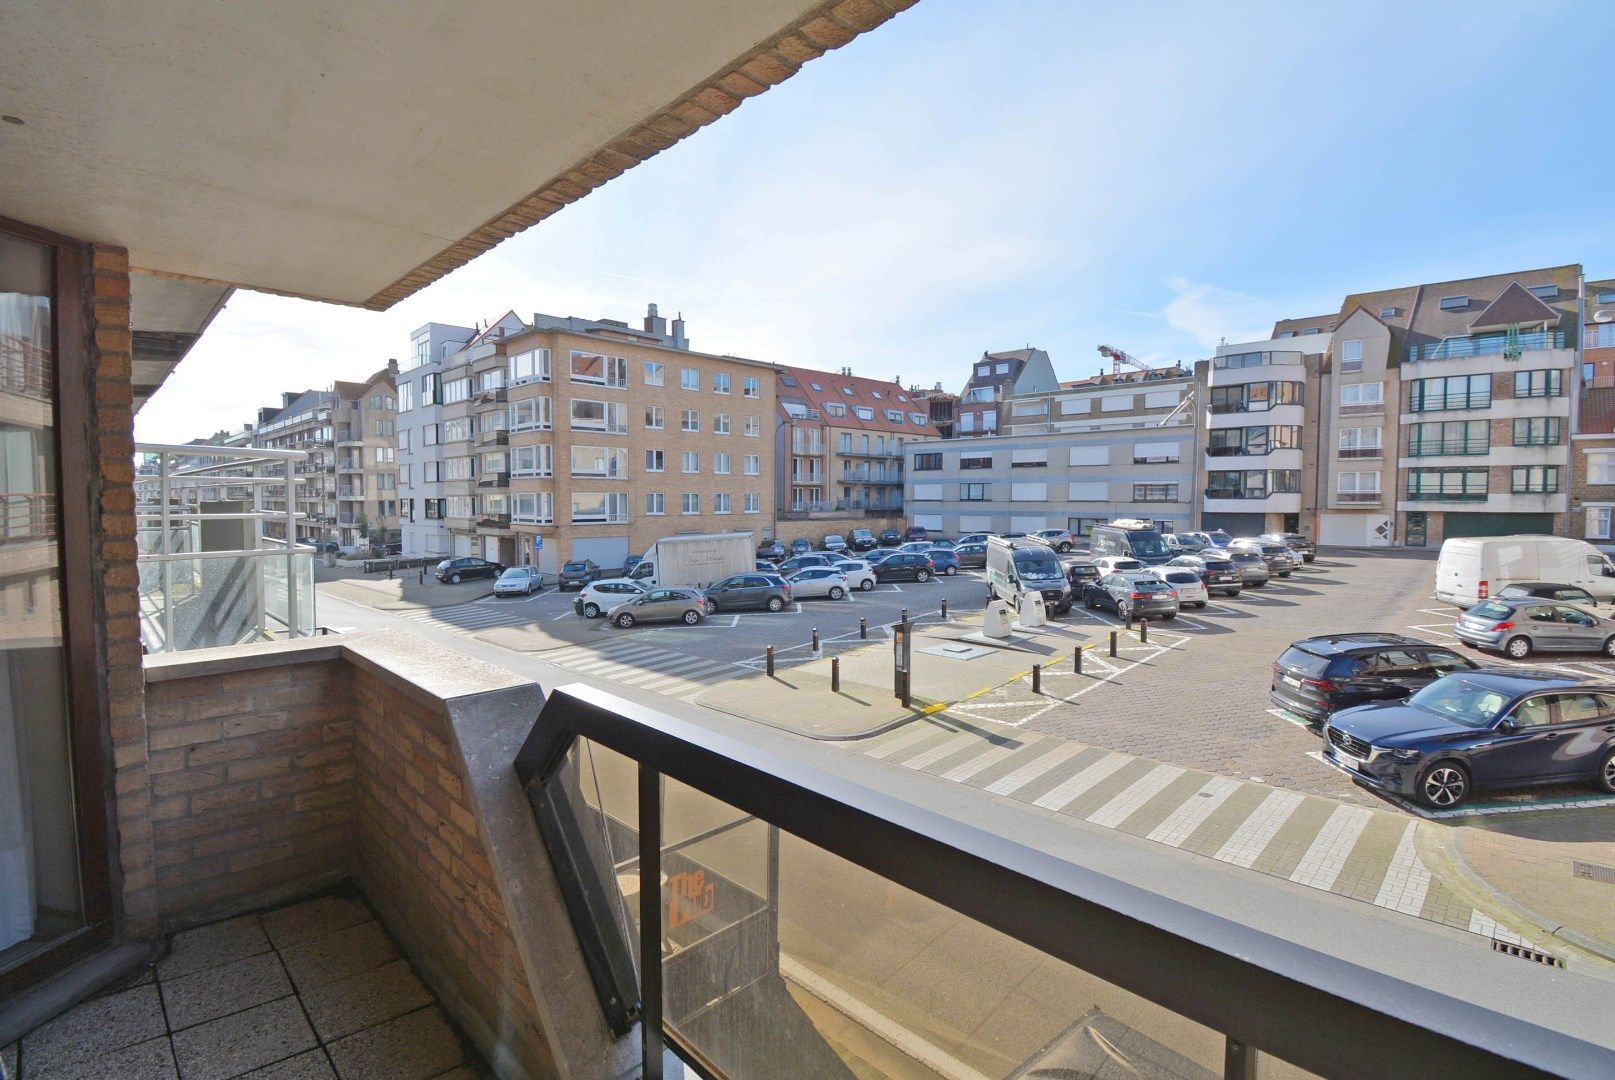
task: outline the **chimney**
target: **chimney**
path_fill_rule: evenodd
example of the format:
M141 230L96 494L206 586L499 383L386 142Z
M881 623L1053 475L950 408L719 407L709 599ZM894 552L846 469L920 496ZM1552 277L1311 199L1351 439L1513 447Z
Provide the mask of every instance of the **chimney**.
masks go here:
M294 392L282 392L282 408L288 408L299 395Z
M647 305L647 314L644 320L643 327L646 332L665 338L667 334L666 320L659 316L658 307L654 302Z
M686 335L686 325L681 311L673 321L671 328L672 343L675 348L688 349L689 345Z

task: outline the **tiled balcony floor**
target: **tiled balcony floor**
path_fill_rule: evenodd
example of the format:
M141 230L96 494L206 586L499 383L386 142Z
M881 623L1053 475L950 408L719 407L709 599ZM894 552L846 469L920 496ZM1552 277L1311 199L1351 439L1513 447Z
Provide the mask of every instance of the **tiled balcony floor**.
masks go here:
M333 895L176 934L165 958L44 1025L0 1053L0 1074L18 1080L79 1080L114 1076L122 1080L322 1080L417 1080L474 1078L490 1075L365 904L355 897Z

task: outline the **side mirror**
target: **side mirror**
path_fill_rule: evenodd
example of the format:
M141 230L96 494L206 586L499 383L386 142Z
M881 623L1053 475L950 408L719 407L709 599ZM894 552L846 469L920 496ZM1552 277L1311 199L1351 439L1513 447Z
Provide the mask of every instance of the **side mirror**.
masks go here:
M1515 731L1518 725L1512 717L1504 716L1496 723L1496 730L1502 733L1511 733Z

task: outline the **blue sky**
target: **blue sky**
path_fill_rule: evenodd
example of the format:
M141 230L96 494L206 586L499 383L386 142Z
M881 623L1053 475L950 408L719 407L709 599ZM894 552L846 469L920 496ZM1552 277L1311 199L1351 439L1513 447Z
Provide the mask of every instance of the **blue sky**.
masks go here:
M1347 292L1580 261L1591 277L1615 277L1615 142L1608 137L1609 43L1615 39L1615 5L1601 0L1386 4L1022 3L926 0L881 28L806 66L799 75L384 314L240 293L136 422L142 440L182 440L241 425L282 391L364 376L405 351L409 330L427 320L467 324L515 310L639 320L648 300L686 316L695 348L958 389L981 351L1040 345L1067 379L1098 371L1097 345L1105 342L1150 360L1199 359L1219 341L1264 336L1274 319L1333 311Z

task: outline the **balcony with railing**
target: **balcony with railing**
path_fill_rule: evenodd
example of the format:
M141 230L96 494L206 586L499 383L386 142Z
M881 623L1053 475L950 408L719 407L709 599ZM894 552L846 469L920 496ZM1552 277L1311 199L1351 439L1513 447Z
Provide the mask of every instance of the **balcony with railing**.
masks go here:
M480 405L507 403L508 399L508 391L505 386L481 389L475 392L472 397L473 403Z
M353 458L342 458L336 464L335 471L338 475L360 473L365 469L361 459Z
M1379 505L1382 500L1381 491L1338 491L1334 499L1337 503L1343 505Z
M340 448L347 447L363 447L363 436L362 431L345 427L338 427L335 432L335 445Z
M1489 333L1447 338L1441 341L1415 344L1407 348L1407 362L1414 363L1459 359L1481 356L1518 356L1528 351L1554 350L1566 348L1566 334L1562 329L1549 331Z
M509 442L509 433L505 428L481 432L477 439L478 445L486 447L499 446L507 446Z
M511 474L505 471L490 473L484 473L478 477L478 486L483 489L508 487Z
M484 513L478 515L475 520L476 527L480 529L508 529L511 523L511 516L507 513Z
M1360 446L1358 447L1349 447L1339 448L1337 456L1341 459L1354 459L1358 460L1383 458L1383 446Z

